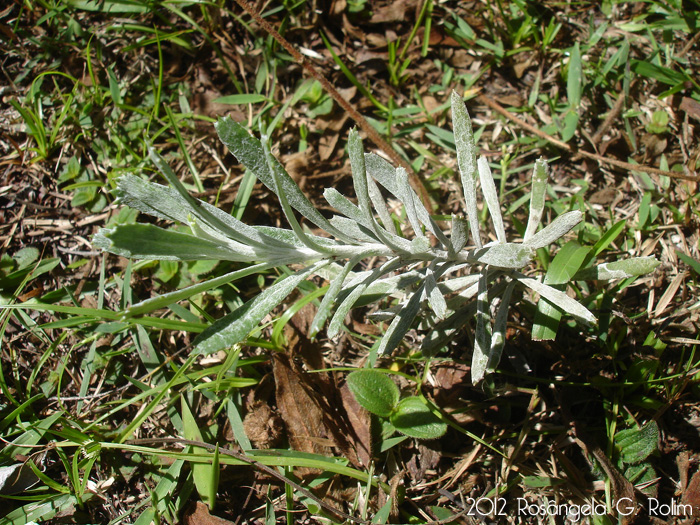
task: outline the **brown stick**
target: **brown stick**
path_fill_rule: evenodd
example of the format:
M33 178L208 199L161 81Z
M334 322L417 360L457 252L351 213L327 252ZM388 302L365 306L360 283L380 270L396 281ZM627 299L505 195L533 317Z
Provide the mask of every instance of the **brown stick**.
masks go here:
M623 89L620 93L612 109L608 113L604 121L592 137L591 141L597 152L598 146L602 138L614 121L622 111L626 97L625 91Z
M570 145L556 138L551 136L526 122L507 110L495 101L482 94L477 96L477 99L522 128L547 141L571 153L576 154L628 171L638 171L656 175L661 175L676 179L681 179L696 182L700 182L700 176L693 174L680 173L667 171L647 166L637 165L581 150L578 150Z
M296 48L277 32L275 28L258 14L253 6L245 0L236 0L237 4L243 9L295 59L309 74L321 84L324 89L350 116L365 133L371 141L387 155L393 163L406 169L412 187L417 191L428 210L433 210L427 191L410 164L405 161L381 136L353 106L345 100L325 76L316 69Z

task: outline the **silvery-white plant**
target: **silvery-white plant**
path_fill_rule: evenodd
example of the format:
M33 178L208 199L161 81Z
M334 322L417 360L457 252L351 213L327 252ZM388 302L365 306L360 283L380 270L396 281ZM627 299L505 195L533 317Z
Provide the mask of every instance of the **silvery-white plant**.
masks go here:
M220 138L235 157L277 196L291 229L247 225L215 207L192 197L161 157L151 148L150 157L171 187L154 184L132 174L119 179L117 193L121 203L154 216L188 225L192 233L183 233L147 224L122 225L98 232L93 244L109 252L133 258L183 261L205 259L225 260L251 264L243 269L130 306L125 315L138 316L254 273L286 265L301 266L296 272L276 282L253 299L211 325L195 339L195 351L208 354L240 342L304 280L315 274L331 281L313 321L310 336L315 336L331 317L326 334L333 339L342 329L345 317L354 306L392 296L395 304L375 315L391 321L377 348L380 355L394 350L414 324L427 330L420 349L429 356L445 345L456 332L474 320L475 332L471 375L475 384L498 365L504 345L509 303L516 286L526 287L585 324L596 322L590 311L563 292L520 272L530 262L536 250L553 244L583 220L580 211L566 212L538 231L545 206L548 165L542 158L535 162L526 230L521 242L508 242L494 181L485 157L478 158L470 119L462 97L452 92L452 115L457 157L466 208L466 218L453 216L449 235L441 230L409 183L408 173L374 154L365 154L358 132L351 131L348 142L356 204L331 187L325 190L324 197L339 214L327 219L313 206L271 152L266 135L257 140L244 127L225 117L215 125ZM594 266L574 278L617 279L650 272L658 263L647 257ZM477 194L478 181L498 240L483 245L479 228ZM401 202L407 223L398 227L379 186ZM299 223L294 210L320 229L331 237L312 234ZM379 260L375 267L354 271L363 260Z

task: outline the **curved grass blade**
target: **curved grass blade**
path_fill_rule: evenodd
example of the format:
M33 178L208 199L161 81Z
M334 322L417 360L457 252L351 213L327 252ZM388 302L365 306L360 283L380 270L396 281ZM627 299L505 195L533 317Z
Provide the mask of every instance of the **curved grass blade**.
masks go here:
M550 264L544 279L544 284L552 286L563 291L566 285L581 266L590 252L590 248L584 247L575 241L570 241L562 247ZM546 299L538 301L532 334L533 340L555 340L562 312Z

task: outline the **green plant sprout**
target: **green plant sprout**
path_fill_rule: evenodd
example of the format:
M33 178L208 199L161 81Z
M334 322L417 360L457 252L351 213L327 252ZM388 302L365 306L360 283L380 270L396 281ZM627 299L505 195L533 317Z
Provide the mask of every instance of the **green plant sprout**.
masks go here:
M437 439L446 433L447 425L438 419L419 396L410 396L400 399L400 391L394 382L384 373L377 370L363 369L351 372L348 376L346 383L360 405L370 412L382 418L388 418L395 429L407 436L419 439Z
M433 355L474 318L475 330L471 375L474 385L497 368L504 345L509 303L516 286L528 288L580 322L590 324L597 320L589 310L562 291L520 272L532 259L536 250L553 244L583 220L580 211L565 212L538 232L544 209L548 172L547 162L541 158L535 163L527 225L521 242L507 242L496 186L485 157L478 158L470 119L462 97L453 91L451 99L454 135L467 217L453 216L449 235L441 230L410 185L407 172L372 154L365 154L358 131L352 130L347 141L357 205L333 188L325 189L324 198L340 213L327 220L311 203L272 154L266 134L258 141L242 126L227 117L216 122L218 136L236 158L277 196L291 229L247 225L214 206L193 198L154 148L149 148L150 158L172 187L152 183L130 174L118 180L117 195L123 204L154 216L188 225L192 233L176 232L148 224L127 224L100 230L92 240L98 248L127 257L176 261L211 259L256 264L203 283L144 301L125 310L128 317L172 304L213 287L270 268L297 264L301 267L226 316L213 323L195 339L195 353L209 354L239 343L304 280L315 274L331 281L313 321L310 336L315 337L330 318L326 334L332 339L341 331L346 314L357 304L368 304L391 296L396 305L379 312L379 318L392 320L377 347L379 356L394 351L418 318L427 332L420 347L425 356ZM659 264L653 257L642 257L589 267L574 275L573 279L620 279L648 273ZM479 227L477 187L479 183L498 240L484 245ZM398 228L381 192L380 186L401 202L406 220ZM295 210L316 226L333 237L329 238L310 233L298 221ZM360 262L378 257L378 266L355 271Z

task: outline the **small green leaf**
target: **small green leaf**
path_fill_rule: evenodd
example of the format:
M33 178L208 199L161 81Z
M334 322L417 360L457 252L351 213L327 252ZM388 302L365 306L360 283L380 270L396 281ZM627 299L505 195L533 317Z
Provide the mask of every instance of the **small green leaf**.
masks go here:
M659 432L658 424L652 420L641 428L633 429L625 429L615 434L615 443L620 451L620 458L624 463L633 464L641 463L658 448Z
M421 399L415 395L401 400L395 410L390 417L390 421L398 431L408 436L416 438L429 440L438 438L444 435L447 429L447 425L435 416Z
M399 401L400 393L398 388L392 379L386 374L376 370L366 369L354 371L349 374L347 380L348 386L359 404L368 411L380 417L389 417Z

